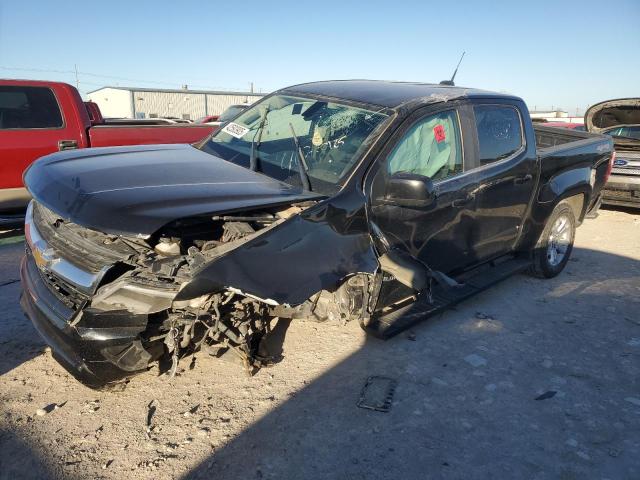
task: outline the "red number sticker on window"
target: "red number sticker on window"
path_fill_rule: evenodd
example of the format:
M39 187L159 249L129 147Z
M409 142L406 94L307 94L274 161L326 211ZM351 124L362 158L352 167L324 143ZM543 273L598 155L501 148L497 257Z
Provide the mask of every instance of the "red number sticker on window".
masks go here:
M433 130L434 136L437 143L440 143L446 140L446 134L443 125L439 124L433 128Z

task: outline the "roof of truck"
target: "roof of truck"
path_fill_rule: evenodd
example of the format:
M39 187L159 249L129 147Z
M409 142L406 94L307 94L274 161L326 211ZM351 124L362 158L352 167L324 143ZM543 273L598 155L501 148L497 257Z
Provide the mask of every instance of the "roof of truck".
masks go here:
M46 87L57 86L72 87L68 83L56 81L37 80L21 79L4 79L0 78L0 85L13 86L41 86Z
M449 100L466 97L508 98L512 99L517 98L511 95L463 87L423 83L373 80L333 80L308 83L286 87L283 91L292 93L311 94L343 99L361 103L376 105L383 107L394 108L410 101L430 97L434 99Z
M186 89L185 88L179 89L155 88L141 87L119 86L107 85L94 90L88 91L87 94L92 94L107 89L121 90L125 91L134 92L168 93L191 94L227 95L255 97L265 97L265 93L239 91L223 90L208 90Z

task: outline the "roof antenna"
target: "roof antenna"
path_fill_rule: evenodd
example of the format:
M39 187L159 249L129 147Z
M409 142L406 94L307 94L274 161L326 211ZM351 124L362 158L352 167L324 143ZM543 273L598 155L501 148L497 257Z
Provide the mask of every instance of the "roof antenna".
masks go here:
M463 52L458 63L450 80L444 80L440 82L440 85L451 86L455 86L454 81L456 75L459 67L466 52L464 50Z

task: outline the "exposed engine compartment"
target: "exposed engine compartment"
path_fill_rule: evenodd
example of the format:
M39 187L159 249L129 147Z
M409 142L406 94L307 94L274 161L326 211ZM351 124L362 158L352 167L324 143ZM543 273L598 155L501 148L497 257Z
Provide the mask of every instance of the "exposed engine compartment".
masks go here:
M239 212L223 215L182 219L168 225L152 236L146 239L103 234L66 221L41 205L36 205L35 212L38 230L43 232L48 242L60 249L70 245L65 251L79 266L95 273L99 279L90 291L81 291L51 275L50 282L59 298L64 300L76 312L69 324L81 330L97 315L124 314L147 319L131 348L125 351L107 352L120 368L135 371L168 354L171 361L167 369L172 374L176 373L179 359L199 351L218 357L230 351L240 358L247 372L251 374L277 360L261 347L261 342L271 331L273 321L280 318L311 318L319 321L330 320L344 322L354 319L362 320L363 313L368 310L370 282L369 275L359 274L351 276L334 292L320 291L302 305L291 306L255 297L228 284L198 298L176 301L175 296L206 265L302 212L316 202L306 202L273 208Z
M263 302L234 291L230 288L185 302L173 302L173 298L183 284L189 281L203 265L232 250L308 208L312 202L272 209L200 218L185 219L174 222L146 241L148 248L144 248L127 263L132 269L113 282L100 287L91 302L92 307L104 310L124 308L133 313L150 313L148 329L141 335L143 345L162 341L172 360L170 372L175 375L179 358L201 350L217 357L230 350L239 356L247 372L251 373L272 361L259 351L260 342L269 332L273 316L268 305ZM142 289L135 290L134 285L146 286L155 290L147 296ZM159 294L158 289L163 289L166 295Z

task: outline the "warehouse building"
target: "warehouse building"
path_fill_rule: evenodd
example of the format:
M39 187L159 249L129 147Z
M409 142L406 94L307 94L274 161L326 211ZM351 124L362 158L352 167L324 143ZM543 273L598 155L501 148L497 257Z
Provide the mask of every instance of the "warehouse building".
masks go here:
M227 107L233 104L253 103L265 95L259 93L196 90L182 89L159 89L107 86L87 93L89 100L98 104L102 113L105 118L162 118L171 117L189 120L194 120L205 116L221 114Z
M581 116L570 116L568 112L561 110L541 111L537 111L533 110L535 111L530 111L530 115L531 119L544 120L548 122L565 123L583 123L585 119Z

